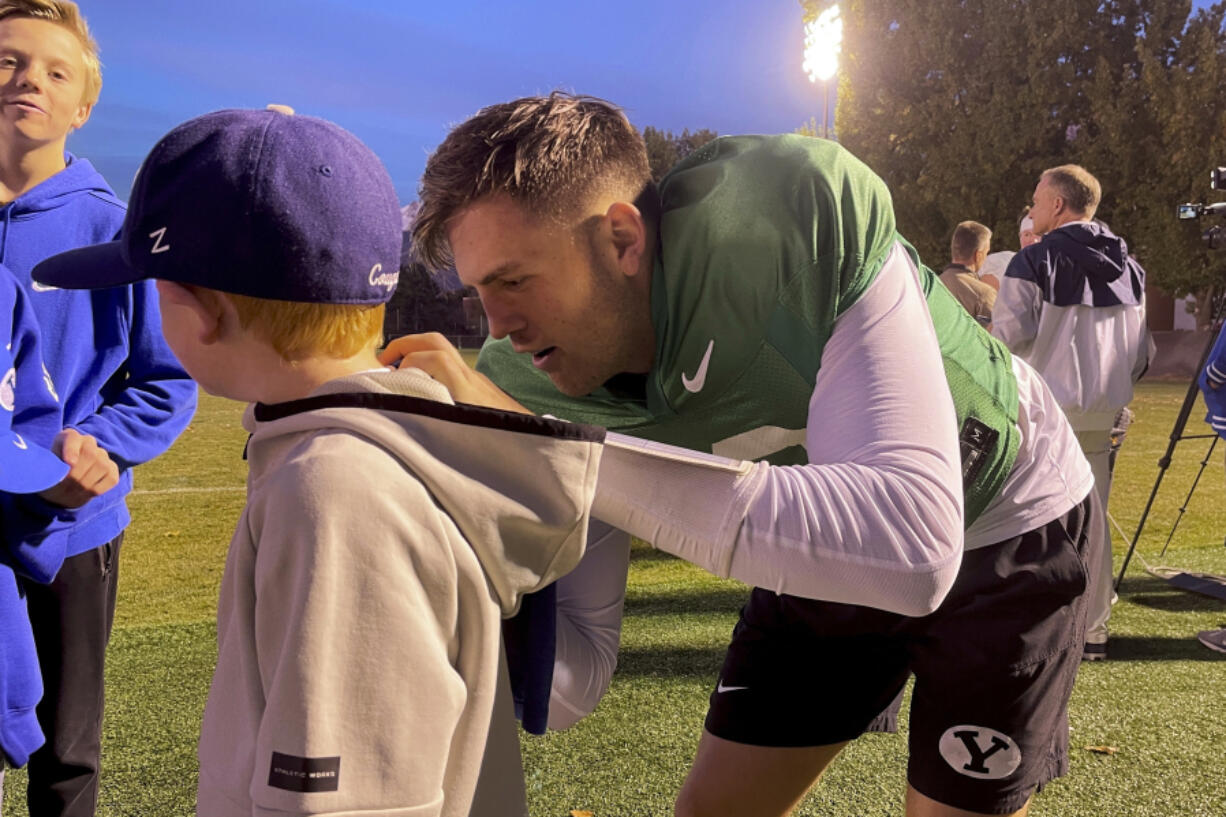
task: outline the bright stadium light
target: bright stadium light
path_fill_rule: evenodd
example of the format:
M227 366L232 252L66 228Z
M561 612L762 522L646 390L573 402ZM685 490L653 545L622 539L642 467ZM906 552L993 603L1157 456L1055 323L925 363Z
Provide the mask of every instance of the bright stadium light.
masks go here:
M838 6L833 4L806 26L805 37L805 48L803 68L812 81L828 81L838 70L838 59L841 48L843 25Z
M829 7L814 20L806 25L805 34L805 49L802 67L812 82L822 82L823 96L822 137L828 137L829 133L827 122L829 81L837 72L842 40L843 24L837 4Z

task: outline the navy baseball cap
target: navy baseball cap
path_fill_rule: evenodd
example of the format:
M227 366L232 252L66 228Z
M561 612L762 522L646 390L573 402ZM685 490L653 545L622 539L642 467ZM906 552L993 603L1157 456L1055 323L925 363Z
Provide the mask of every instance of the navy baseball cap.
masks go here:
M42 491L59 483L68 474L69 466L49 451L36 444L26 440L12 429L16 398L16 372L11 351L7 346L0 344L0 457L0 491L21 494Z
M188 120L163 137L145 159L135 179L127 214L118 240L58 254L38 264L31 275L37 282L63 288L103 288L153 278L260 298L300 302L368 305L385 303L398 282L402 232L399 204L392 182L378 157L351 133L325 120L272 110L223 110Z

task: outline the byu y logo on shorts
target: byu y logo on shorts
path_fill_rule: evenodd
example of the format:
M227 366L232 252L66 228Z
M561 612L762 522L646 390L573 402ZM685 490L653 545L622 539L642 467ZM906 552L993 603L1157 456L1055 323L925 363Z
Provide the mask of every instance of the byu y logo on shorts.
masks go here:
M939 741L939 751L944 760L957 772L964 775L981 779L1002 779L1015 771L1021 762L1021 752L1016 743L1007 735L986 727L971 725L957 725L945 731Z

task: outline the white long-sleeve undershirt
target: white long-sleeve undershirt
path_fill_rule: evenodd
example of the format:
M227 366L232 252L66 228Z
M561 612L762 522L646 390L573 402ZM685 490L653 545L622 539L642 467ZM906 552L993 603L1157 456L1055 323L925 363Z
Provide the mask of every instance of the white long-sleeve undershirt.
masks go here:
M1016 356L1012 360L1018 385L1021 446L1003 489L963 536L961 479L958 464L954 412L929 315L919 289L917 273L901 250L896 250L866 293L839 318L825 348L804 431L809 465L776 467L675 451L611 433L604 453L593 514L718 575L794 595L871 606L917 616L934 610L956 576L963 550L988 546L1049 523L1081 501L1092 488L1092 476L1073 433L1044 381ZM594 709L609 682L615 664L626 569L615 561L628 559L626 543L603 532L601 542L621 541L619 548L603 547L590 569L583 566L560 580L567 598L584 600L571 611L559 603L559 643L554 700L565 700L567 725ZM577 620L598 609L596 619Z
M555 660L547 724L548 728L558 730L569 728L593 710L606 691L616 665L629 560L630 536L625 532L592 519L590 525L586 552L579 565L556 582L557 606Z
M786 594L873 607L916 617L934 611L951 585L959 567L963 543L962 494L955 416L935 334L913 264L898 246L864 295L840 317L826 346L809 408L805 435L809 464L798 466L747 465L737 473L651 454L652 446L632 441L606 445L592 514L716 574Z
M953 581L961 558L962 496L954 415L935 336L913 265L898 247L862 298L840 317L823 352L821 369L810 401L805 435L810 464L794 468L734 462L718 468L685 467L672 458L646 458L634 446L609 445L604 453L594 515L718 574L791 594L883 607L915 615L933 609ZM576 570L559 580L558 637L549 727L564 729L595 708L615 667L628 562L627 536L594 524L588 554Z

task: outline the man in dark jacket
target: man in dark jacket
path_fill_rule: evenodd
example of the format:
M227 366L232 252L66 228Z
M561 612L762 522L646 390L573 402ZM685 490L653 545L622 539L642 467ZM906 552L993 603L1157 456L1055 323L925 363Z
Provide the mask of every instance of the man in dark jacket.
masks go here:
M1042 240L1023 249L1010 261L994 307L992 332L1043 376L1068 418L1092 467L1104 517L1110 489L1111 430L1117 413L1132 400L1134 383L1149 365L1150 342L1145 323L1144 270L1129 253L1125 242L1094 216L1102 195L1099 182L1081 166L1065 165L1044 171L1033 194L1034 204L1029 213ZM1099 660L1106 657L1107 625L1112 597L1112 568L1109 531L1104 518L1096 521L1103 546L1101 564L1095 565L1084 659Z

